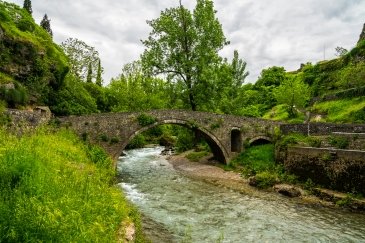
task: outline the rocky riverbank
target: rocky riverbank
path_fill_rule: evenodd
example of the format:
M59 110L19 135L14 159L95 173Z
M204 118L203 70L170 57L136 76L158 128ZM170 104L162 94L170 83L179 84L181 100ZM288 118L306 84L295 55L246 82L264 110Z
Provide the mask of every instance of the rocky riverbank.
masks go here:
M255 188L257 187L250 186L250 180L242 177L239 173L231 171L226 171L217 166L218 162L210 159L211 156L207 156L200 160L199 163L189 161L185 156L190 152L186 152L181 154L167 156L167 160L172 164L175 169L186 176L194 179L206 181L206 182L240 192L245 194L254 195L265 193L279 193L284 196L288 196L288 200L293 200L298 203L303 204L307 204L315 206L321 206L337 208L342 207L352 210L361 211L365 211L365 200L360 200L351 198L346 194L323 189L316 188L311 194L296 185L277 184L273 188L262 190Z

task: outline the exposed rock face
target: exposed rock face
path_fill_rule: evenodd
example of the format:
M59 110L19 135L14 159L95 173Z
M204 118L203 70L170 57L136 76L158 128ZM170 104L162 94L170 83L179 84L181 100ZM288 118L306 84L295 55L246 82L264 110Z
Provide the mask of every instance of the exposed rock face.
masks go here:
M360 42L365 40L365 22L361 33L360 36L358 43L360 43Z
M303 194L302 190L294 186L285 184L278 184L273 187L275 191L285 196L292 197L298 197L302 195Z

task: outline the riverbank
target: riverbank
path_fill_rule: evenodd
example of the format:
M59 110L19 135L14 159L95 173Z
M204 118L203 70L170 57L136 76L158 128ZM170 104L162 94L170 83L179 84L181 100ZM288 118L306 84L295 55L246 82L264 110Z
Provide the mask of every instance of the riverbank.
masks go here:
M239 173L232 171L226 171L216 165L220 163L211 159L211 154L203 158L198 162L192 162L185 157L192 151L188 151L177 155L171 155L166 157L170 164L179 172L190 178L204 181L218 186L237 191L241 193L251 195L253 196L264 193L269 194L277 194L273 188L269 188L263 190L249 185L249 180L242 177ZM294 201L299 204L305 204L315 206L320 206L357 211L365 212L365 200L350 199L347 194L324 189L317 188L311 193L310 193L295 185L296 190L300 191L300 195L296 197L286 197L290 200ZM284 187L294 187L291 185L284 185Z

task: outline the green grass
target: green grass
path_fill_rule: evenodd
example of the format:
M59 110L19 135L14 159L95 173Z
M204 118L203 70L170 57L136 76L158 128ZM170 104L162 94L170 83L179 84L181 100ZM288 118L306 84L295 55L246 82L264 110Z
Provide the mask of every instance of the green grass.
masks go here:
M344 123L352 123L350 122L359 123L364 123L365 119L365 97L358 97L360 98L349 99L337 100L318 103L313 106L312 111L316 113L319 113L327 115L321 121L325 122Z
M274 145L270 144L262 145L246 148L245 152L241 153L238 157L231 161L230 165L235 168L242 168L242 173L248 176L254 175L260 172L271 170L275 169L274 149Z
M200 151L196 152L192 152L186 155L185 157L191 161L193 162L197 162L201 160L201 159L209 154L209 152L207 151Z
M65 129L54 133L46 130L41 130L32 135L26 135L20 138L8 134L0 129L0 242L117 242L117 234L122 222L135 222L137 226L137 243L142 241L138 214L127 202L119 189L114 184L115 171L110 160L102 149L84 144L73 134Z
M286 105L278 105L274 107L269 111L265 114L264 114L263 118L266 119L278 121L285 121L289 123L300 123L304 122L305 118L305 115L301 113L297 113L297 116L293 118L290 118L289 115L288 109Z

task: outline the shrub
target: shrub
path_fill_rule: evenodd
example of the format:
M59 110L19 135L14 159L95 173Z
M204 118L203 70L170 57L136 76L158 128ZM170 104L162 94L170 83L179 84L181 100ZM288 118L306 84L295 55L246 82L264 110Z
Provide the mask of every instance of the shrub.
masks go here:
M139 134L135 136L129 143L126 148L129 149L143 148L146 144L146 142L145 137L141 134Z
M255 180L256 178L257 187L263 189L271 187L277 182L277 178L276 175L270 172L266 171L262 172L261 172L257 174L256 173Z
M312 137L309 137L307 140L309 144L311 147L315 147L317 148L321 147L321 145L322 141L320 139Z
M336 146L335 147L340 149L344 149L348 148L349 144L349 139L345 137L336 136L332 136L329 138L329 142L332 146Z
M146 126L154 124L157 120L157 119L149 115L142 113L144 114L140 114L137 118L137 122L138 120L139 125L144 126Z
M119 138L115 137L112 137L110 140L110 144L116 144L120 142Z
M108 142L109 140L108 136L106 134L102 134L99 136L99 140L104 142Z

